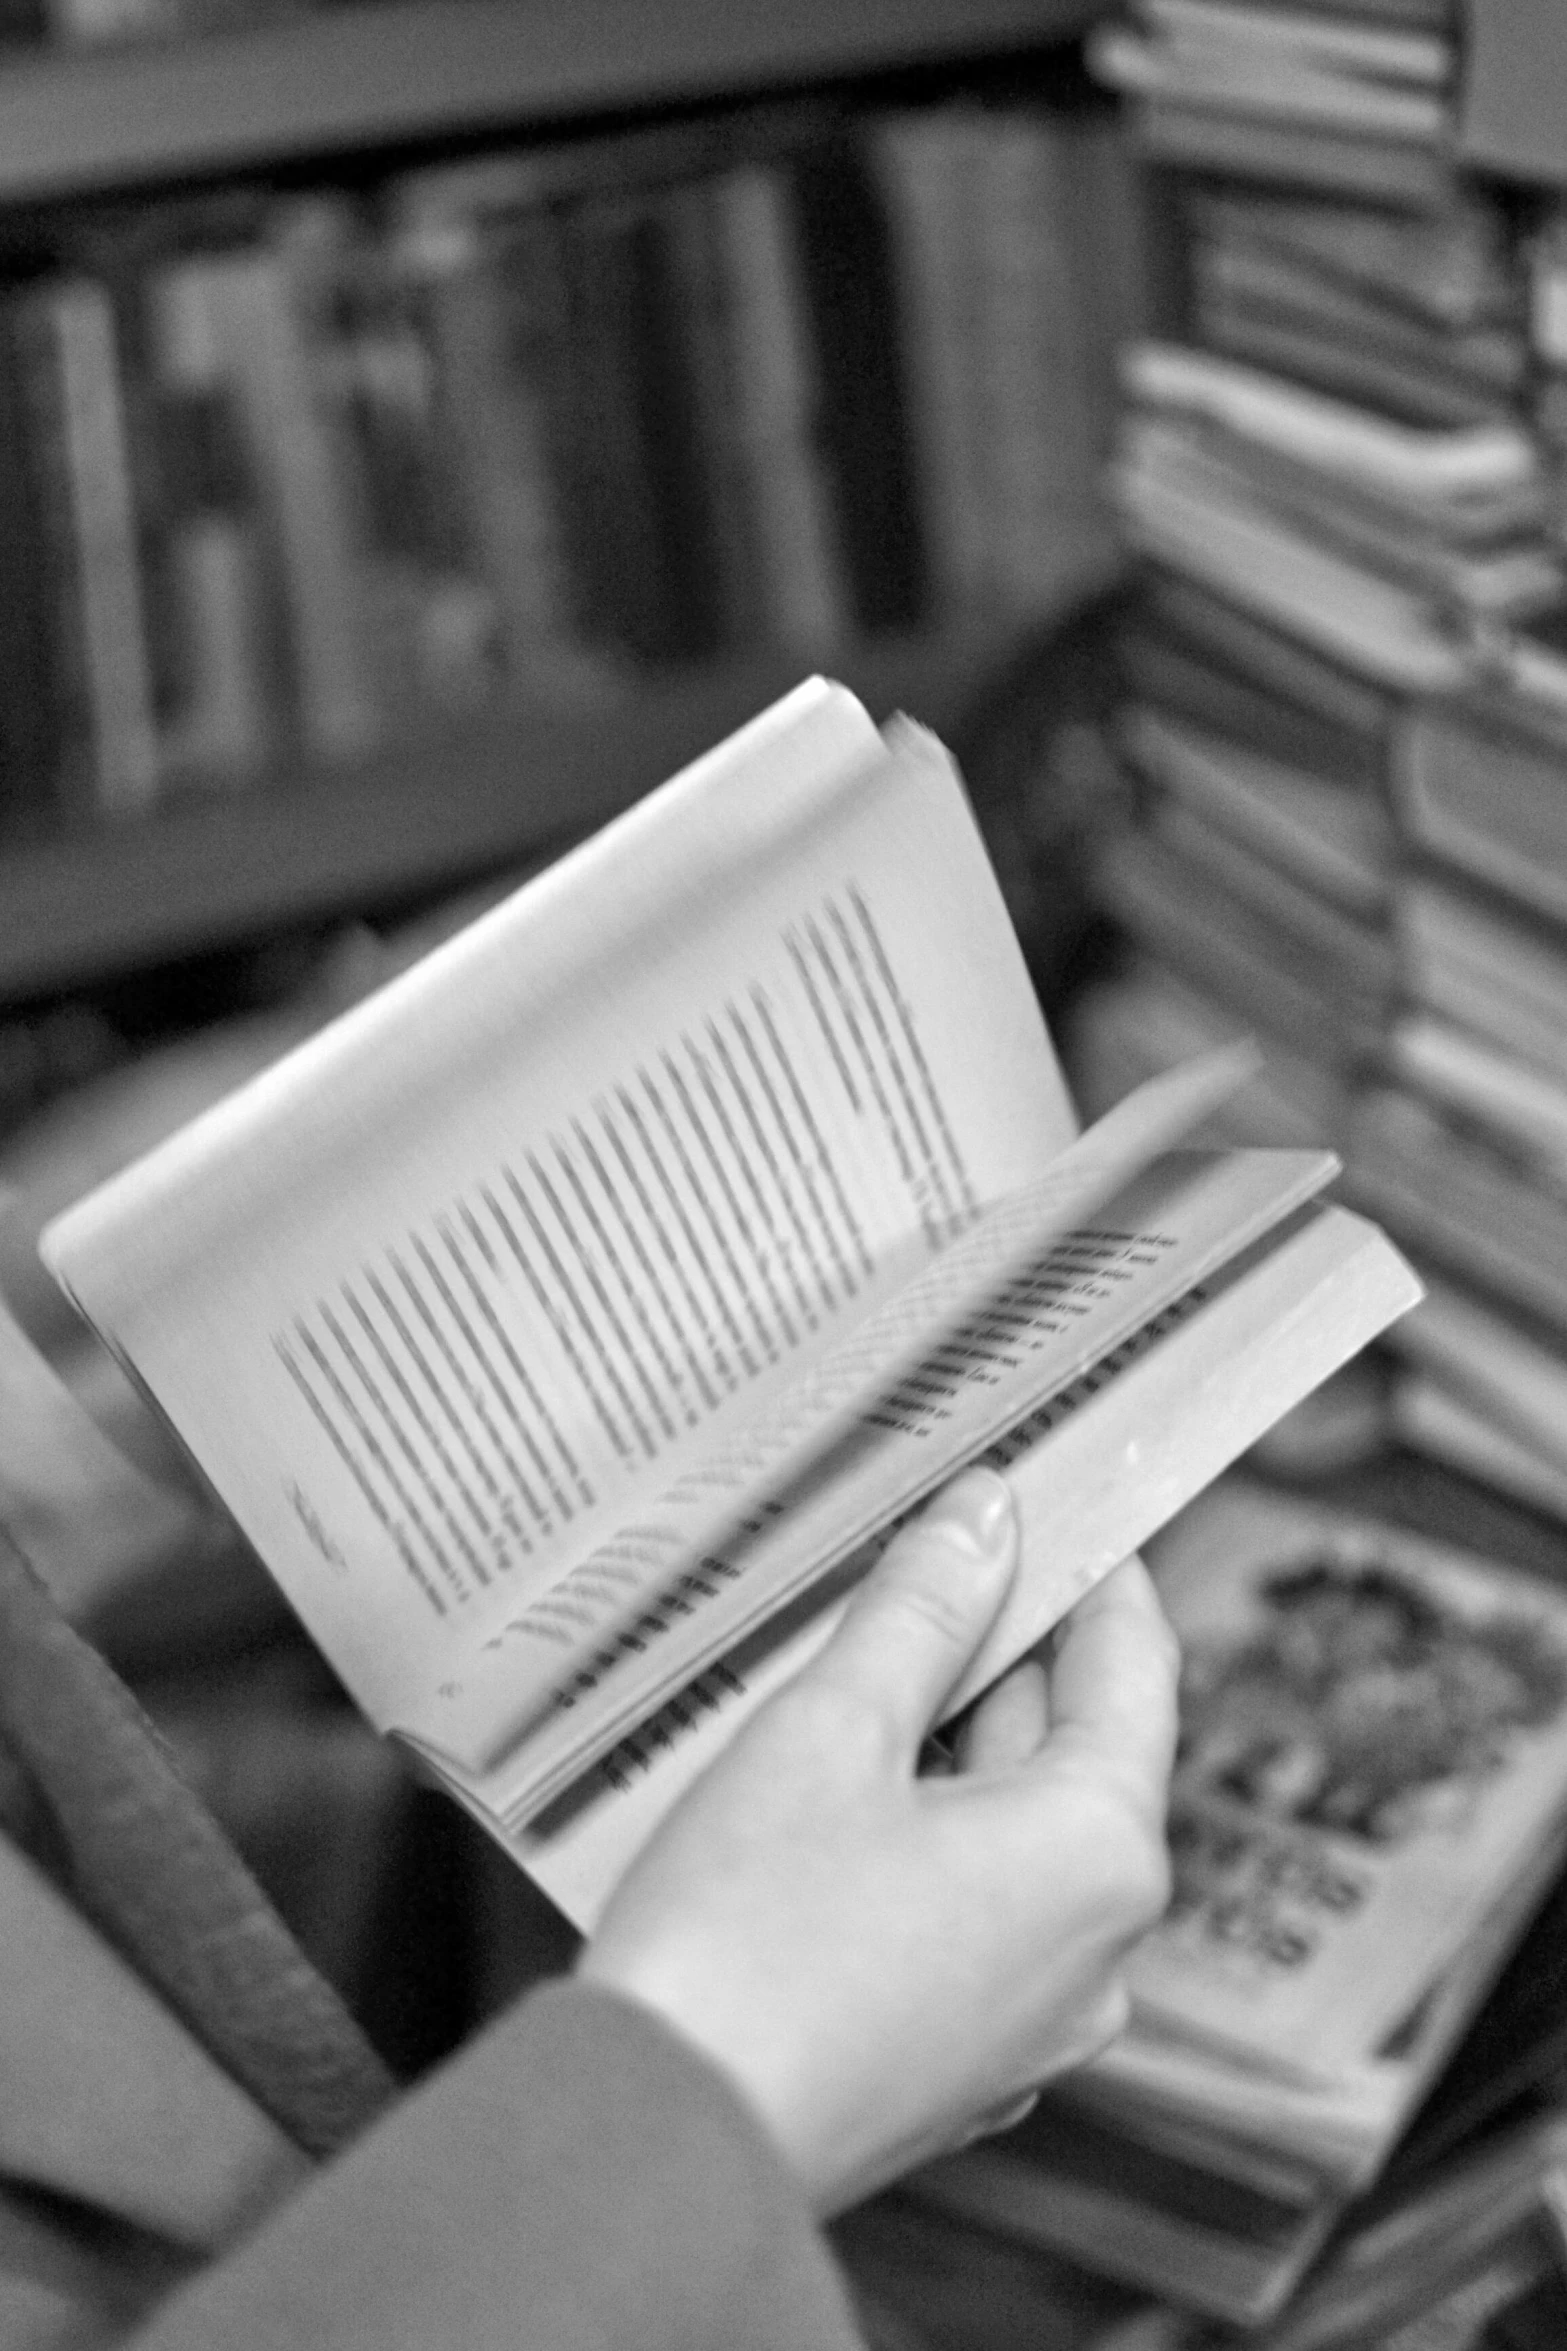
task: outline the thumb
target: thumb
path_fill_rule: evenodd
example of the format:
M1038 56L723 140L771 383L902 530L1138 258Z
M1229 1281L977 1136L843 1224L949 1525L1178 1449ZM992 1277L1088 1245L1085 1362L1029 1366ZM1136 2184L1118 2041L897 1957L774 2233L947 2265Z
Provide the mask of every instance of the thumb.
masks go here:
M868 1704L897 1732L911 1759L988 1631L1009 1589L1018 1554L1018 1529L1010 1489L997 1473L979 1467L963 1472L899 1532L851 1602L836 1633L808 1672L862 1704Z

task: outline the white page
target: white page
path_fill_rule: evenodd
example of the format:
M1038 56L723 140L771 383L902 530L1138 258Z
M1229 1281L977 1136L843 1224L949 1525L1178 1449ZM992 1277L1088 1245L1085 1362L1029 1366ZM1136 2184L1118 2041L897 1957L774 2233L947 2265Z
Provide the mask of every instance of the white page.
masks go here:
M1320 1189L1338 1164L1327 1153L1172 1154L1114 1199L1102 1216L1065 1234L978 1314L967 1316L820 1457L768 1489L749 1488L741 1510L713 1510L711 1495L684 1484L657 1498L609 1564L642 1571L641 1612L557 1666L547 1635L523 1610L473 1668L491 1684L511 1745L465 1755L438 1738L429 1741L441 1760L477 1772L490 1765L484 1799L499 1813L534 1807L704 1665L729 1651L767 1615L1084 1373L1162 1336L1163 1320L1229 1260ZM471 1723L470 1692L455 1691L450 1710L457 1722Z
M1343 1209L1314 1206L1178 1304L1158 1345L1125 1348L982 1454L1011 1485L1020 1526L1020 1560L1011 1595L981 1653L945 1703L948 1718L1042 1637L1101 1576L1151 1536L1276 1420L1415 1301L1420 1286L1378 1230ZM542 1811L501 1820L468 1792L470 1805L578 1925L590 1930L614 1884L672 1806L762 1702L813 1657L838 1620L846 1591L883 1547L879 1539L699 1676Z
M398 1729L471 1769L492 1762L556 1705L562 1685L581 1691L606 1657L680 1646L718 1596L695 1569L725 1547L753 1515L778 1516L786 1490L796 1531L786 1543L747 1544L745 1615L776 1605L799 1576L843 1548L838 1519L851 1503L835 1483L825 1540L814 1554L819 1517L800 1518L799 1489L835 1475L844 1447L864 1455L866 1416L881 1413L902 1383L929 1369L937 1339L956 1345L965 1325L994 1322L998 1301L1015 1289L1054 1342L1046 1378L1058 1381L1151 1311L1147 1282L1184 1285L1326 1180L1338 1164L1324 1152L1207 1170L1199 1186L1165 1172L1153 1195L1163 1223L1174 1204L1182 1242L1178 1272L1156 1262L1177 1243L1165 1232L1141 1254L1123 1235L1106 1241L1082 1228L1170 1143L1181 1138L1250 1075L1256 1056L1243 1044L1198 1057L1146 1083L1058 1156L1038 1182L993 1204L933 1259L914 1249L891 1254L827 1343L771 1368L705 1428L703 1442L676 1480L636 1494L633 1520L620 1520L555 1581L524 1599ZM861 1462L853 1506L871 1521L901 1505L906 1473ZM971 1399L1006 1422L1027 1406L987 1360L978 1370ZM886 1429L876 1436L877 1459L890 1463L898 1447ZM666 1678L695 1668L674 1658L661 1669ZM738 1579L740 1567L726 1560L713 1575Z
M50 1228L44 1253L66 1287L153 1393L364 1709L380 1723L404 1721L479 1636L618 1522L644 1481L672 1476L753 1383L816 1343L884 1262L912 1245L935 1249L986 1200L1020 1187L1071 1137L1072 1115L998 890L951 763L919 729L896 729L890 752L852 697L816 681Z

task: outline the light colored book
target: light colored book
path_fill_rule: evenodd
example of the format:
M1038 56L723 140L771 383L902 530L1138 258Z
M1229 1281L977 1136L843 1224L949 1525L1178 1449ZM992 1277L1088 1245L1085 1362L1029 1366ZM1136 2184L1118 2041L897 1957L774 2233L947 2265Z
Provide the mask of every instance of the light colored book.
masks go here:
M1393 1021L1385 1044L1388 1067L1415 1090L1496 1135L1504 1147L1538 1169L1543 1181L1559 1192L1567 1189L1567 1084L1528 1065L1490 1040L1472 1035L1449 1021L1406 1013Z
M1388 909L1393 853L1391 827L1383 810L1369 797L1144 708L1134 708L1124 722L1124 742L1138 767L1177 800L1310 888L1365 921L1377 921Z
M1416 1004L1567 1086L1567 970L1558 942L1548 928L1423 870L1400 877L1396 915L1405 992Z
M39 593L52 603L51 620L64 651L66 737L59 781L67 802L101 819L138 815L157 801L159 770L134 464L125 399L124 371L113 299L107 286L84 275L48 281L20 297L17 326L33 445L40 458L43 545L39 549Z
M1445 94L1424 84L1344 71L1325 59L1271 52L1240 39L1163 39L1120 25L1097 30L1089 45L1093 70L1107 84L1131 97L1183 100L1248 115L1375 135L1384 141L1435 144L1449 128L1450 110Z
M1401 692L1442 693L1461 685L1477 672L1477 655L1456 631L1439 620L1431 594L1392 580L1296 529L1274 503L1197 452L1183 435L1146 420L1131 420L1112 473L1112 487L1128 536L1142 552L1253 612L1376 682Z
M1517 709L1459 702L1447 707L1434 703L1413 708L1397 739L1392 772L1398 812L1414 847L1514 900L1519 907L1556 923L1567 918L1567 806L1561 788L1562 746L1547 724L1531 728Z
M306 207L282 221L273 240L250 249L193 256L183 265L186 301L204 306L214 376L231 391L252 474L260 492L268 560L282 612L301 738L308 753L329 760L363 755L378 738L382 724L365 602L358 527L341 452L333 392L314 356L313 306L328 303L346 228L332 207Z
M158 1404L373 1723L406 1742L578 1918L589 1918L640 1836L756 1696L810 1654L893 1524L965 1461L995 1461L1017 1495L1026 1565L954 1707L963 1703L1257 1436L1413 1301L1419 1285L1374 1226L1317 1198L1338 1166L1329 1152L1199 1154L1170 1149L1251 1066L1232 1053L1172 1072L1081 1136L961 783L939 743L904 719L878 730L852 695L816 679L50 1226L44 1259Z
M1446 1972L1567 1815L1567 1598L1558 1585L1346 1511L1230 1481L1191 1506L1152 1548L1151 1566L1183 1647L1182 1746L1171 1810L1178 1890L1170 1912L1130 1960L1132 2000L1154 2018L1307 2083L1369 2059Z
M1450 81L1455 61L1452 38L1439 33L1363 23L1273 4L1236 9L1232 0L1141 0L1138 15L1151 32L1172 46L1203 53L1245 51L1283 75L1301 68L1371 78L1392 84L1440 89Z
M1151 1562L1186 1648L1182 1750L1172 1815L1178 1886L1170 1918L1134 1958L1132 2019L1108 2049L1053 2089L1025 2122L915 2174L913 2193L990 2230L1083 2262L1194 2313L1252 2324L1278 2314L1327 2236L1378 2177L1530 1925L1567 1849L1561 1738L1567 1606L1559 1587L1321 1501L1235 1477L1221 1481L1150 1545ZM1422 1866L1448 1883L1438 1930L1407 1895ZM1538 1673L1544 1704L1508 1721L1511 1696ZM1322 1994L1335 2012L1302 2040L1297 2027Z
M1405 424L1240 363L1178 345L1149 340L1128 353L1122 369L1126 393L1150 407L1194 415L1283 456L1384 495L1434 499L1489 498L1537 479L1539 460L1530 436L1517 422L1439 429Z
M1404 1089L1372 1084L1358 1101L1345 1145L1347 1190L1369 1213L1383 1217L1406 1244L1429 1254L1453 1273L1560 1334L1567 1333L1567 1199L1481 1131L1443 1116L1434 1105Z
M1519 1440L1512 1430L1439 1380L1412 1373L1395 1377L1389 1394L1393 1432L1408 1449L1443 1464L1550 1518L1567 1521L1567 1474L1556 1459Z
M1520 309L1519 288L1500 208L1468 190L1450 206L1435 213L1403 212L1387 207L1323 202L1306 197L1211 189L1194 196L1193 224L1207 240L1237 248L1260 247L1311 263L1346 284L1357 285L1390 303L1460 327L1498 316L1517 318Z

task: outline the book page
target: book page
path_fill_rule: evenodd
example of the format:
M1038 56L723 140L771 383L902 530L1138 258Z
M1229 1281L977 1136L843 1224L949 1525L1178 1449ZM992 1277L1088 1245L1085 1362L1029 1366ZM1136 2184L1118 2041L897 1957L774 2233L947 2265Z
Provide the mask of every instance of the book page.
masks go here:
M519 1611L471 1668L478 1687L451 1690L453 1728L491 1723L486 1746L464 1753L441 1735L439 1711L425 1740L442 1759L472 1773L491 1770L486 1799L507 1812L542 1800L629 1725L950 1474L1090 1370L1157 1344L1167 1315L1230 1259L1319 1189L1335 1164L1326 1154L1171 1155L1118 1196L1102 1218L1062 1235L976 1311L948 1324L921 1362L802 1464L782 1453L776 1485L752 1482L753 1452L768 1469L769 1437L742 1436L739 1459L717 1473L744 1497L736 1510L704 1475L676 1482L569 1581L591 1636L596 1612L600 1637L560 1655L551 1645L558 1618ZM482 1693L507 1710L491 1714L474 1702Z
M1037 1183L980 1211L968 1231L923 1263L912 1251L889 1257L827 1343L767 1371L725 1418L708 1421L703 1445L671 1486L638 1498L635 1522L623 1522L483 1638L464 1669L446 1675L426 1707L395 1726L470 1767L483 1767L559 1706L563 1686L581 1690L600 1679L607 1658L647 1654L697 1628L704 1582L745 1578L748 1615L785 1596L772 1571L780 1547L745 1539L746 1563L710 1564L749 1523L792 1513L801 1531L787 1546L792 1575L829 1563L826 1552L812 1562L800 1495L841 1470L843 1452L864 1453L864 1426L879 1422L903 1383L929 1373L938 1340L977 1396L999 1384L997 1367L963 1334L1036 1312L1059 1341L1047 1378L1064 1378L1074 1322L1079 1351L1102 1352L1149 1305L1119 1297L1138 1249L1125 1233L1107 1239L1082 1228L1110 1199L1138 1209L1124 1189L1162 1145L1193 1127L1249 1073L1254 1057L1244 1045L1201 1056L1146 1083L1058 1156ZM1328 1154L1266 1157L1208 1181L1209 1225L1191 1215L1178 1280L1189 1284L1216 1255L1236 1249L1325 1181L1337 1165ZM899 1493L860 1497L866 1512L897 1507ZM1014 1418L1022 1403L1011 1395L990 1409ZM1016 1370L1023 1358L1004 1349L997 1360ZM1168 1235L1148 1244L1156 1255L1175 1246ZM1155 1192L1162 1212L1172 1191L1168 1179ZM662 1672L692 1671L674 1660Z
M883 741L853 698L816 680L51 1227L43 1250L62 1282L152 1394L372 1720L405 1722L484 1635L625 1521L632 1498L677 1476L765 1383L811 1352L894 1262L936 1252L989 1201L1033 1179L1073 1133L1073 1118L999 892L956 775L934 740L904 723Z
M1419 1286L1392 1246L1366 1221L1338 1208L1312 1206L1167 1310L1156 1328L1092 1367L979 1455L1011 1485L1020 1527L1020 1559L1011 1594L981 1652L945 1702L948 1719L1040 1639L1102 1575L1147 1539L1270 1426L1413 1302ZM484 1790L460 1789L480 1818L577 1924L589 1929L625 1868L692 1780L713 1761L757 1706L809 1661L832 1630L848 1592L890 1538L890 1527L631 1728L594 1766L540 1810L523 1801L500 1813L501 1773Z

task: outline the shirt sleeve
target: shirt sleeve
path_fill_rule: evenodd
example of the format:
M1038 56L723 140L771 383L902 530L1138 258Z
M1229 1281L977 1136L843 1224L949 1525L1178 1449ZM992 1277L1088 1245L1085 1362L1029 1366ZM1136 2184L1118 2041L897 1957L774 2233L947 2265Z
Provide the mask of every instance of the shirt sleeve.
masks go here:
M368 2351L773 2351L862 2351L843 2286L792 2174L731 2086L694 2050L636 2004L597 1987L566 1981L544 1987L487 2029L301 2191L264 2228L171 2301L135 2339L138 2351Z

